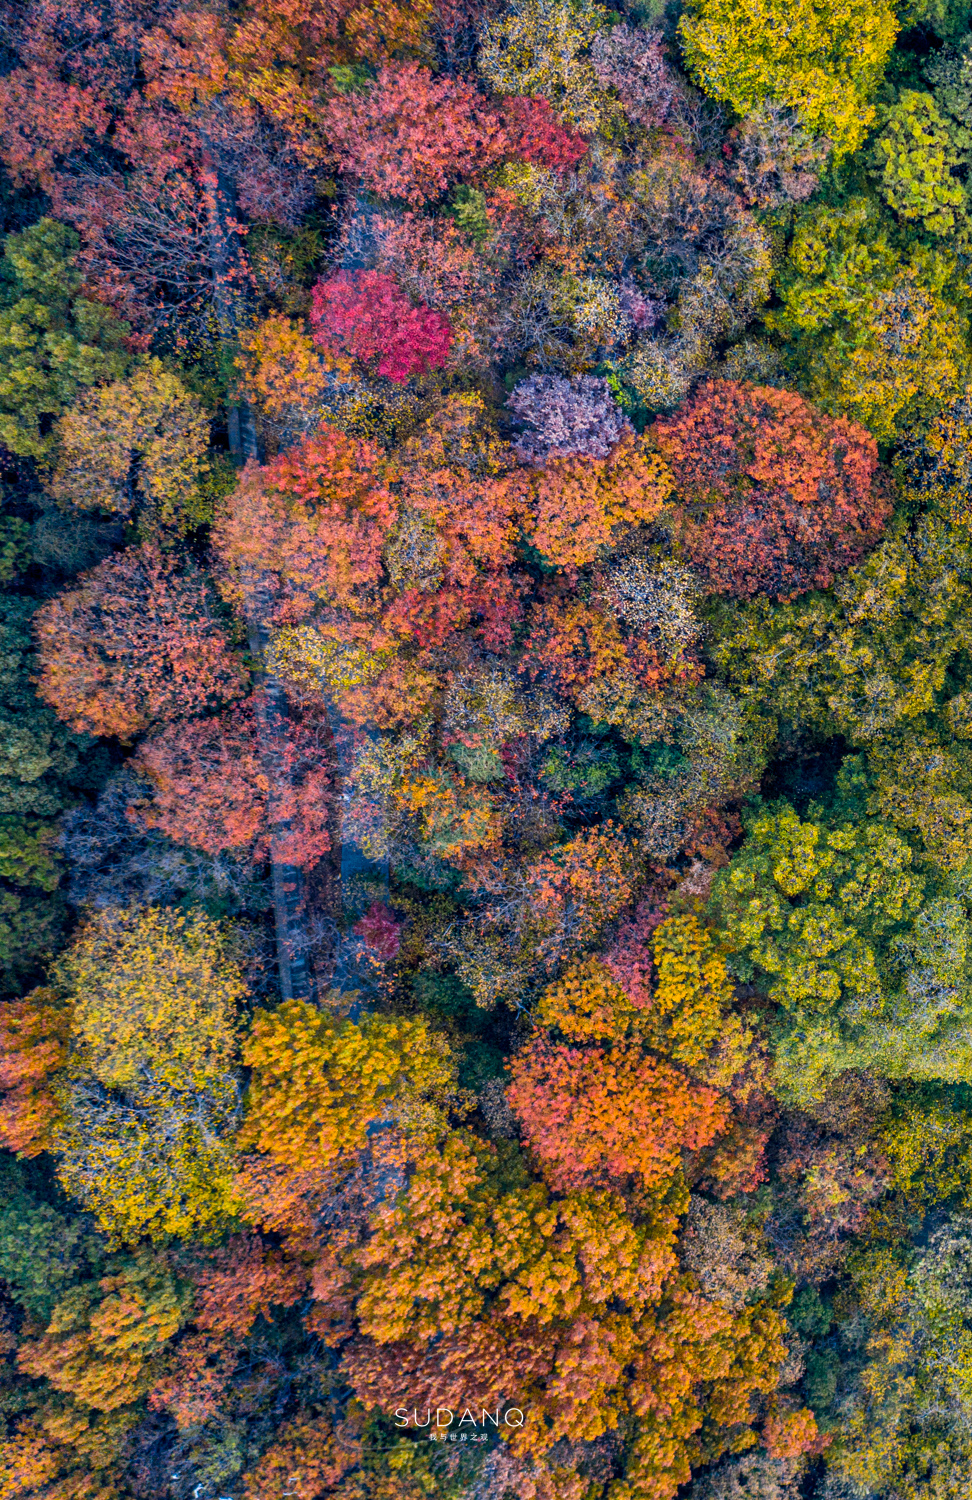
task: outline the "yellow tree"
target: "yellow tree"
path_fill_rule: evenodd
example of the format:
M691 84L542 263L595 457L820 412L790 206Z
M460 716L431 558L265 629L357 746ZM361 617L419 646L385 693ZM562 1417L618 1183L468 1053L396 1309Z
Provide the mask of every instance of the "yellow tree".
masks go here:
M80 1198L114 1242L134 1243L143 1236L204 1235L222 1222L231 1206L232 1137L239 1104L235 1011L246 990L238 969L228 956L219 926L199 912L133 908L95 914L54 968L55 983L73 1001L73 1022L66 1065L54 1088L61 1112L49 1139L59 1157L58 1174L66 1190Z

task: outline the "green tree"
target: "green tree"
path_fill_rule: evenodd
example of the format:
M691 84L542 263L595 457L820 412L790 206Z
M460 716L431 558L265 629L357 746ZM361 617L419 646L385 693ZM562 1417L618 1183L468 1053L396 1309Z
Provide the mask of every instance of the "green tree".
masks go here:
M944 236L952 235L958 226L965 224L968 208L967 191L954 172L964 159L956 148L947 122L940 113L933 96L929 93L905 89L889 113L873 147L873 169L883 199L904 219L918 222L928 232Z
M850 1261L857 1323L866 1339L865 1355L842 1405L839 1441L828 1456L838 1482L848 1482L852 1493L892 1494L904 1500L957 1500L967 1489L972 1463L972 1290L972 1219L960 1214L934 1230L923 1253L909 1269L899 1245L892 1250L879 1246L857 1252Z
M74 231L46 217L20 234L9 235L4 244L0 298L0 440L15 454L45 460L54 446L53 422L81 390L105 380L120 379L130 361L124 343L129 330L108 308L81 295L83 277L73 262L79 241Z
M836 823L813 814L804 822L786 803L758 812L751 820L745 845L712 884L712 909L737 975L754 981L778 1006L775 1070L780 1097L797 1104L821 1097L829 1078L850 1068L870 1069L886 1077L962 1081L972 1066L972 928L964 900L921 869L909 844L888 825L875 820Z
M905 252L896 246L892 223L874 199L856 195L839 207L820 202L801 215L774 282L780 305L765 315L766 326L782 338L786 360L807 392L828 411L853 419L884 443L931 423L941 406L964 390L969 377L969 325L958 267L951 256L914 242Z
M712 651L722 670L743 696L762 710L826 736L841 734L858 746L915 721L937 708L947 681L972 645L972 553L962 532L929 514L907 532L902 526L830 592L813 594L777 607L762 599L718 609ZM966 701L960 691L948 712L954 729Z

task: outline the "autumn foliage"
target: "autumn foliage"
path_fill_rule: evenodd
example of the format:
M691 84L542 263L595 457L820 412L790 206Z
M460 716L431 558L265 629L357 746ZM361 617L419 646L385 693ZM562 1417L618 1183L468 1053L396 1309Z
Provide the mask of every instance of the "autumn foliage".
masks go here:
M47 1148L49 1141L49 1128L60 1110L49 1084L65 1062L67 1037L70 1029L70 1009L59 1003L56 993L48 989L38 989L22 999L8 1002L0 1008L0 1088L3 1092L0 1104L0 1136L6 1149L30 1157Z
M506 142L501 120L491 111L484 96L464 80L433 76L426 67L411 63L382 67L373 86L363 93L353 92L332 97L325 107L323 127L340 170L353 175L367 189L387 198L400 198L414 207L439 196L456 178L478 173L503 154Z
M262 863L272 855L275 861L311 870L330 849L331 775L326 759L322 761L320 738L311 720L295 722L279 745L269 730L260 731L260 701L247 700L219 718L204 718L168 726L139 745L134 765L151 784L152 798L131 809L132 820L163 832L177 842L215 854L229 849Z
M713 590L745 597L760 590L783 598L827 585L875 544L889 515L889 502L877 483L877 445L863 429L845 419L826 417L792 392L712 381L677 416L657 422L654 437L673 474L679 497L685 555L706 573Z
M343 272L330 280L318 282L313 291L311 320L317 343L329 350L342 351L365 364L373 364L378 375L400 382L443 366L453 337L447 319L423 305L413 306L391 277L373 271Z
M553 1186L564 1187L631 1176L653 1185L673 1171L681 1148L697 1149L710 1143L727 1121L727 1106L712 1089L696 1086L668 1064L622 1047L585 1051L539 1041L513 1060L509 1099L522 1124L528 1142Z
M972 1260L972 548L969 537L972 34L959 0L840 0L686 0L685 6L532 0L0 0L0 440L0 1500L429 1500L948 1500L968 1492ZM524 1417L476 1443L497 1406Z
M526 535L548 565L569 572L592 562L616 539L623 527L644 524L658 516L672 486L665 466L655 454L648 453L632 433L625 433L605 459L587 457L553 457L532 475L527 508Z
M368 1017L361 1026L349 1020L336 1021L299 1002L289 1002L274 1012L258 1015L244 1058L253 1072L246 1135L257 1150L294 1166L320 1161L324 1164L365 1144L370 1126L396 1121L410 1101L417 1106L422 1094L443 1089L453 1078L448 1057L440 1058L424 1022Z
M75 588L55 597L36 614L36 632L41 665L39 692L72 728L96 734L116 735L127 741L151 725L189 715L242 695L242 671L217 617L213 592L201 574L190 565L177 567L152 544L114 556L80 577Z
M265 467L250 466L227 502L216 529L216 544L224 560L231 566L273 572L298 600L322 599L354 610L367 596L368 587L379 580L384 536L395 518L397 505L378 474L376 450L326 425L311 438Z

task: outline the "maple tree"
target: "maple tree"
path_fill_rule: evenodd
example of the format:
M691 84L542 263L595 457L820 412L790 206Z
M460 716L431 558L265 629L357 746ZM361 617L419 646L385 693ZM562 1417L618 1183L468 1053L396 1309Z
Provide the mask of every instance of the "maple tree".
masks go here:
M710 1143L727 1121L727 1106L712 1089L692 1083L671 1066L646 1054L640 1057L627 1048L597 1048L588 1052L539 1040L513 1060L509 1099L521 1121L526 1139L552 1184L561 1188L605 1180L622 1180L630 1174L650 1187L674 1171L682 1148L697 1149Z
M50 1127L59 1112L50 1084L64 1063L71 1015L51 989L40 989L21 999L4 1003L0 1016L0 1027L3 1039L3 1060L0 1076L3 1100L0 1110L0 1128L6 1149L30 1156L46 1148Z
M273 572L298 600L322 598L354 611L380 576L381 552L385 534L394 522L397 507L378 470L377 451L325 424L315 435L266 466L250 466L225 504L215 527L215 544L227 564Z
M243 671L218 618L214 594L203 575L188 562L181 567L151 543L111 557L77 579L78 586L56 596L36 614L35 627L41 666L40 696L73 728L97 734L114 734L127 741L152 724L192 714L243 694Z
M372 86L332 96L326 103L322 127L340 170L352 174L368 189L385 198L399 198L416 207L440 195L456 178L476 175L503 154L507 144L502 122L475 87L464 80L433 76L429 69L413 62L381 67Z
M570 571L590 563L609 549L623 527L647 523L657 517L671 489L667 469L655 454L646 453L633 434L623 434L606 457L549 457L544 467L535 473L527 502L526 535L548 565Z
M314 287L311 317L317 343L330 350L342 350L364 363L376 361L377 374L401 382L418 373L424 373L440 367L445 361L453 337L446 319L421 304L414 308L390 277L376 272L344 272Z
M889 500L876 486L877 450L869 434L840 419L826 419L792 393L714 382L703 389L677 416L658 422L653 432L672 471L682 504L684 546L687 558L706 572L711 588L744 596L760 589L785 598L812 587L826 587L838 572L856 562L878 540L890 513Z
M312 719L296 724L275 759L275 775L272 786L260 741L259 706L248 700L218 719L199 719L171 725L139 745L134 764L152 785L152 797L131 809L131 816L144 826L160 830L177 842L216 854L223 850L239 850L255 861L266 861L273 845L276 860L311 870L330 849L330 770ZM274 825L286 826L286 833L276 832Z

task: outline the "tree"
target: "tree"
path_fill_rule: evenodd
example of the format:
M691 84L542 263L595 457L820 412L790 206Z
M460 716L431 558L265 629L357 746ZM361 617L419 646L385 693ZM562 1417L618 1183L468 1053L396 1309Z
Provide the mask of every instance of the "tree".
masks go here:
M543 464L552 456L579 454L605 459L630 424L614 402L607 380L597 377L579 376L567 381L561 377L535 375L518 384L506 404L528 429L513 445L515 453L524 463Z
M539 955L555 953L567 946L583 946L620 913L632 896L637 876L636 858L621 828L609 820L599 829L587 830L525 864L521 878L521 918Z
M321 746L312 717L293 722L275 760L278 785L272 791L260 744L257 703L247 700L219 718L203 718L170 725L138 746L134 767L151 785L152 795L131 808L130 816L142 826L159 830L174 841L216 855L225 850L239 851L258 864L268 860L272 842L276 859L310 872L330 849L331 781L326 748ZM286 835L272 839L274 823L289 825Z
M549 566L569 572L592 561L607 551L625 526L646 524L659 514L670 491L670 477L664 464L646 450L632 432L624 432L606 458L550 457L544 468L532 475L525 526L528 538Z
M873 149L874 172L885 201L905 220L918 220L930 233L949 236L964 219L969 205L964 185L952 174L962 158L951 139L947 123L938 110L934 96L906 88L888 114Z
M799 1102L820 1097L829 1078L849 1068L869 1069L885 1077L960 1078L972 1044L970 994L964 970L970 937L963 904L946 894L936 898L910 847L888 826L872 820L834 825L801 821L788 805L755 816L746 845L712 884L712 907L736 974L754 976L784 1013L778 1018L775 1075L779 1096Z
M61 415L81 390L123 376L130 361L124 342L129 329L104 306L82 295L83 276L74 263L79 242L72 230L45 217L22 233L8 235L4 241L2 303L0 307L0 438L12 453L46 460L57 442L49 421Z
M527 97L517 94L504 99L502 106L502 116L514 155L528 162L534 162L553 171L563 171L575 168L588 149L588 143L581 135L565 126L547 99L539 95Z
M284 587L307 607L317 598L354 612L366 607L381 576L381 551L384 538L396 518L397 504L382 482L376 450L325 424L317 434L264 467L249 465L217 519L214 542L225 563L236 568L254 568L275 573Z
M603 105L596 73L586 52L600 31L608 24L608 12L587 0L518 0L508 13L485 24L476 66L495 94L538 96L545 97L575 130L586 133L597 129L602 117Z
M841 418L827 420L799 396L774 389L715 382L705 385L677 416L656 422L652 436L672 470L681 503L682 544L689 561L704 572L713 591L745 595L764 590L784 599L811 588L825 587L876 543L890 514L890 500L877 488L877 446L866 432Z
M891 224L874 199L851 195L838 210L809 205L798 220L784 261L773 280L781 304L767 312L764 322L783 339L785 356L810 397L830 412L865 427L877 441L888 442L931 423L941 405L960 394L968 382L968 331L952 260L915 242L904 252L894 245Z
M428 69L414 63L382 66L374 83L361 92L332 94L325 106L321 125L340 171L355 176L365 188L384 198L401 199L416 208L441 195L456 179L476 176L505 152L507 144L502 124L483 96L468 82L446 76L435 78Z
M521 610L520 597L526 581L514 571L518 527L523 511L522 487L515 475L494 472L490 463L485 474L470 473L460 465L420 461L403 469L397 488L400 507L396 524L387 537L384 553L385 568L396 595L384 613L384 627L398 635L411 636L421 649L441 645L452 633L473 627L490 649L507 647Z
M599 82L603 88L614 88L627 117L637 123L650 128L663 125L668 117L677 85L665 57L662 32L621 23L596 35L591 51L592 62Z
M620 1039L637 1017L638 1011L601 961L593 958L569 966L558 980L544 989L536 1010L536 1019L544 1026L559 1033L569 1040L579 1042Z
M197 489L208 468L205 458L209 437L209 422L197 398L155 358L140 365L131 379L88 392L61 416L57 429L57 460L50 488L63 503L130 517L140 501L143 526L161 525L187 531L207 517Z
M366 1145L370 1131L395 1124L421 1133L435 1128L439 1118L437 1106L447 1097L455 1078L450 1054L429 1031L424 1019L408 1020L374 1015L359 1024L322 1015L303 1002L291 1000L272 1012L259 1012L244 1050L244 1062L253 1071L243 1140L255 1150L293 1167L315 1162L325 1165Z
M35 628L41 665L39 694L74 730L116 735L127 741L159 721L195 714L242 695L242 669L217 618L212 590L191 562L179 566L151 543L113 556L81 576L76 587L54 597L36 613Z
M107 1276L71 1287L54 1309L47 1331L24 1341L18 1352L19 1368L35 1378L45 1377L55 1389L70 1396L77 1406L103 1412L117 1412L134 1404L149 1389L163 1349L185 1319L187 1296L164 1261L144 1252L131 1260L116 1262Z
M814 595L776 608L759 599L723 616L714 655L721 668L751 704L758 695L762 706L796 724L810 724L828 734L841 733L858 746L911 723L934 708L950 665L966 641L967 600L972 583L972 559L963 535L932 515L918 519L914 535L892 534L829 595ZM956 726L961 720L961 699L956 705Z
M967 1213L959 1213L935 1230L910 1269L892 1247L879 1244L859 1252L851 1265L852 1285L868 1336L864 1359L839 1430L841 1440L830 1459L836 1478L878 1491L893 1482L903 1495L945 1494L963 1483L970 1455L966 1421L967 1401L961 1381L968 1341L968 1261L970 1229Z
M210 1233L232 1211L231 1145L240 1097L236 1069L236 1007L246 992L238 969L226 954L225 939L217 924L197 912L148 908L109 910L92 916L54 968L55 984L71 999L72 1015L68 1055L54 1087L60 1113L49 1139L65 1189L80 1199L115 1243Z
M377 361L377 375L401 382L444 365L453 336L447 320L422 304L416 307L402 294L392 278L374 271L340 272L335 278L318 282L314 288L311 319L316 342L330 352L343 351L366 364Z
M55 993L47 988L34 990L24 998L5 1003L0 1009L0 1031L3 1059L0 1065L0 1087L4 1092L0 1113L0 1132L5 1149L30 1157L47 1148L50 1128L60 1110L50 1087L52 1080L64 1064L71 1019L69 1010L59 1003Z
M539 1039L514 1057L508 1098L523 1128L526 1140L552 1185L561 1189L592 1183L622 1181L630 1177L650 1188L675 1171L682 1148L693 1150L709 1145L727 1123L728 1107L713 1089L694 1083L668 1064L628 1046L582 1050Z
M795 108L803 124L816 133L828 136L841 156L858 147L876 113L869 101L879 83L899 26L889 5L835 4L804 0L796 12L782 8L774 0L743 6L735 0L698 0L679 24L680 39L689 70L706 93L744 115L766 102Z

